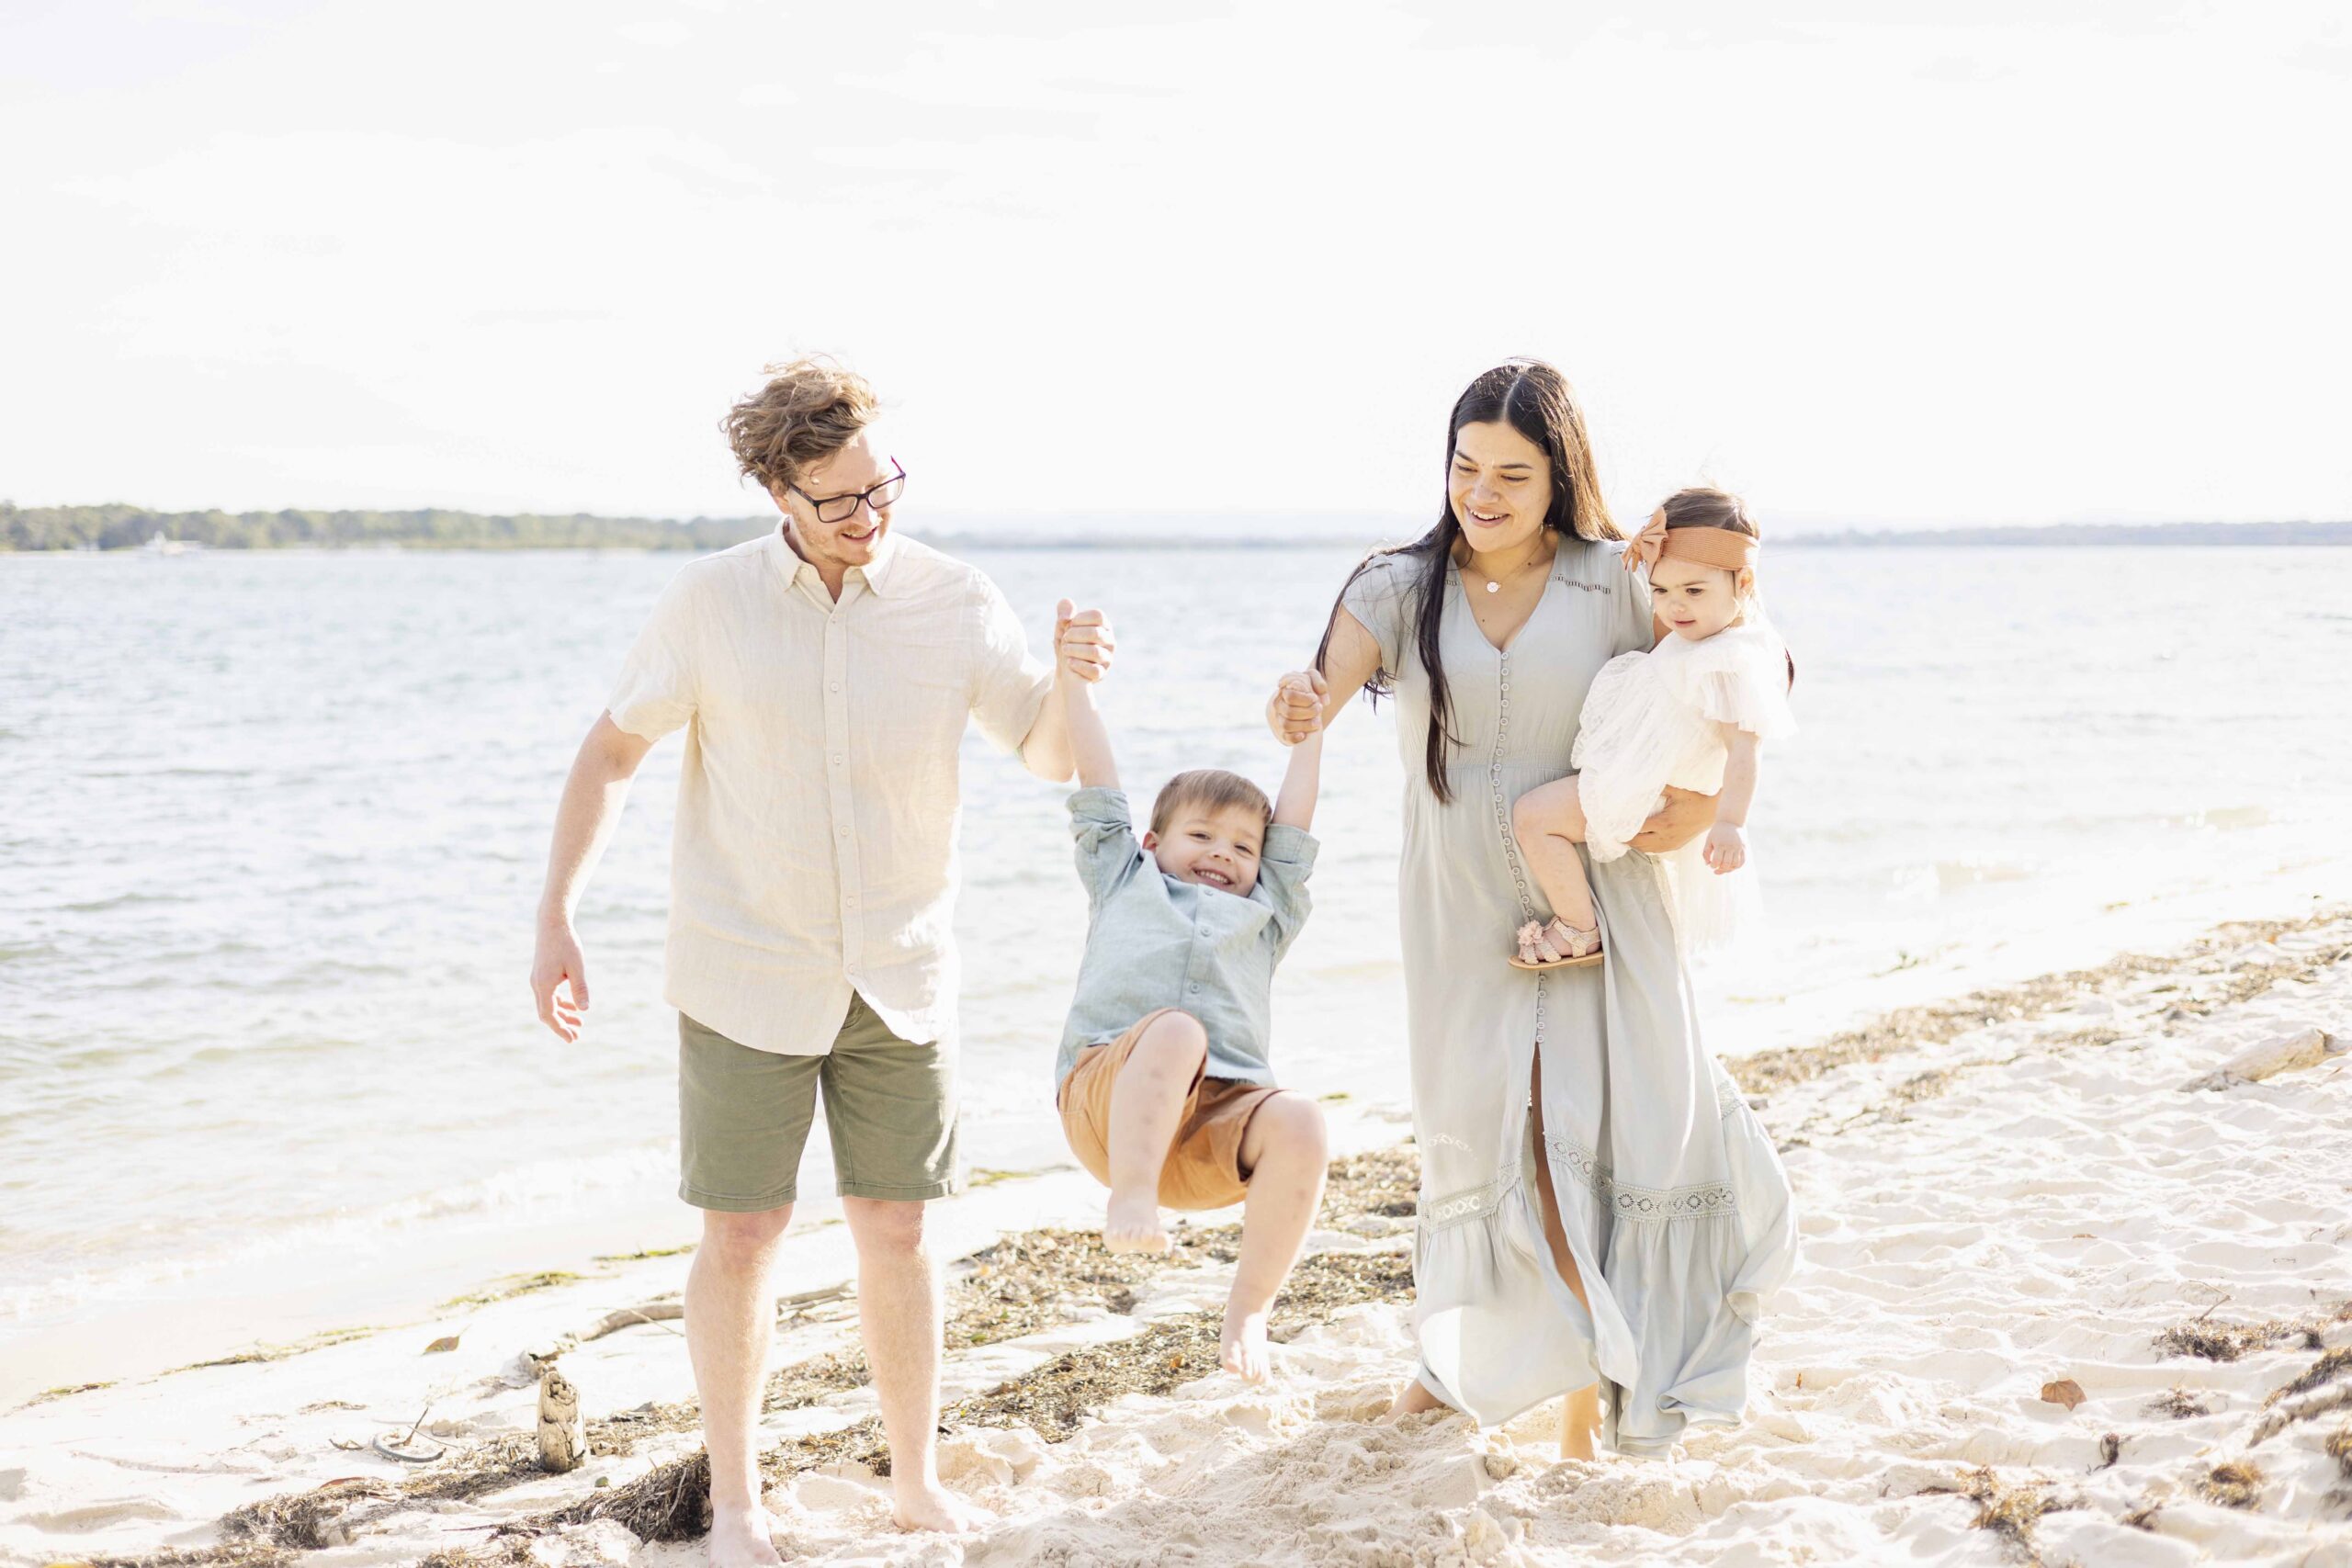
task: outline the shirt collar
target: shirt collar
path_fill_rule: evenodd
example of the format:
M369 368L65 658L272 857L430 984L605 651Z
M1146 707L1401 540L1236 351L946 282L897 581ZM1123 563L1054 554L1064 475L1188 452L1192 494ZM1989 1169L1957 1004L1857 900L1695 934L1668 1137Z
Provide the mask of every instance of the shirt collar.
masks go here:
M890 596L893 582L901 576L897 568L902 550L895 532L885 535L874 560L866 566L850 568L847 576L862 578L868 592L882 596ZM811 580L817 592L824 592L815 568L799 554L789 538L789 522L781 523L766 538L772 557L788 582L798 584L804 574Z

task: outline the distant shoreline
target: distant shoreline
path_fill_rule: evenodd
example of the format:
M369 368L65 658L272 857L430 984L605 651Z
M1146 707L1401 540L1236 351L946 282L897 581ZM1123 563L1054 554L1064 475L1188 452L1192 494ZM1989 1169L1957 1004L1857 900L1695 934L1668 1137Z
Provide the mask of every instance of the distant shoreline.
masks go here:
M455 550L579 549L719 550L774 527L773 517L666 519L585 514L484 514L437 509L397 511L159 512L125 504L25 509L0 502L0 553L210 549L382 548ZM1792 548L2220 546L2352 546L2352 521L2254 523L2082 524L1780 533L1774 543ZM1361 539L1332 534L1267 533L1204 535L1042 531L1034 526L1004 533L959 531L952 525L925 537L949 547L998 549L1218 549L1291 548L1360 543ZM1279 529L1283 518L1261 520Z

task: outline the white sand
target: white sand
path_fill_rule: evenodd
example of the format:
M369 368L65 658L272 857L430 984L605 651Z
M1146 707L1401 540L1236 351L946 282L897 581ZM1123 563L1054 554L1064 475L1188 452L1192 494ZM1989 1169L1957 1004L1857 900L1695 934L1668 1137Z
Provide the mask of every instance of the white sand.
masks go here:
M2352 1405L2255 1440L2267 1397L2320 1359L2297 1342L2223 1363L2158 1353L2152 1337L2210 1310L2212 1324L2299 1317L2352 1300L2352 1057L2218 1093L2178 1087L2245 1046L2306 1026L2352 1036L2352 963L2198 1017L2165 1014L2242 965L2352 942L2352 919L2112 986L2056 1017L1992 1024L1948 1045L1832 1073L1767 1104L1804 1203L1806 1251L1798 1277L1772 1305L1745 1427L1696 1437L1667 1461L1556 1463L1546 1413L1485 1435L1451 1417L1393 1431L1368 1426L1410 1360L1402 1305L1359 1306L1278 1350L1280 1382L1260 1391L1217 1375L1160 1398L1130 1397L1059 1445L1020 1432L967 1430L943 1441L946 1475L1000 1522L962 1543L889 1530L887 1485L861 1472L805 1475L771 1495L786 1552L834 1563L1039 1563L1999 1562L2352 1564L2352 1484L2321 1444L2352 1421ZM332 1446L407 1423L435 1391L434 1429L458 1440L528 1423L533 1393L508 1371L524 1347L677 1283L675 1259L272 1364L209 1369L51 1401L0 1417L0 1558L23 1563L209 1543L229 1507L345 1476L396 1476L398 1465ZM489 1526L626 1482L695 1445L686 1435L470 1503L389 1513L317 1562L395 1562L486 1539ZM688 1392L682 1342L662 1325L616 1333L564 1357L594 1415ZM951 1399L1158 1314L1214 1305L1224 1280L1207 1271L1165 1275L1133 1318L1097 1314L1046 1335L953 1358ZM980 1194L950 1247L999 1224L1067 1220L1092 1206L1082 1182L1066 1177ZM547 1562L698 1563L698 1545L648 1546L608 1523L539 1540ZM1957 1493L1978 1472L2005 1487L2039 1487L2058 1503L2019 1547L1975 1525L1980 1505ZM2222 1507L2196 1495L2213 1464L2245 1458L2263 1474L2250 1508ZM794 1283L842 1272L837 1226L797 1243ZM864 1393L771 1421L777 1436L857 1418L872 1408ZM796 1328L780 1360L842 1344L839 1320ZM2211 1413L2177 1420L2149 1404L2179 1388ZM2061 1378L2087 1394L2072 1411L2038 1395ZM1318 1235L1318 1246L1402 1246L1406 1238ZM458 1352L422 1358L426 1340L463 1327ZM2324 1330L2328 1347L2352 1347L2352 1320ZM1377 1124L1356 1122L1350 1141L1386 1141Z

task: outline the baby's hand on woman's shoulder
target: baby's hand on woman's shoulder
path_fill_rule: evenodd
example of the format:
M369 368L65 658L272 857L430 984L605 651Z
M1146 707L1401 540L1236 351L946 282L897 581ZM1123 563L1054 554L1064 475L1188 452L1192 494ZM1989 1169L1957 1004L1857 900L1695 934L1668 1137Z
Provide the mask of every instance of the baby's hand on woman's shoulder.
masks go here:
M1718 821L1709 831L1702 852L1705 863L1719 875L1740 869L1747 857L1743 829L1737 825Z

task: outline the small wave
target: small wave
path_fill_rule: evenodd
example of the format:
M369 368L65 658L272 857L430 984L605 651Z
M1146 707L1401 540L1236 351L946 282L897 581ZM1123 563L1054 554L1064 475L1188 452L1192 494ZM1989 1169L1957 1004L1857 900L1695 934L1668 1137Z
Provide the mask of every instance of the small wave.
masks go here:
M2033 874L2033 867L1998 860L1973 857L1956 861L1939 861L1934 863L1933 871L1939 889L1944 891L1987 883L2010 883L2027 881Z
M0 1287L0 1322L45 1320L90 1301L120 1299L174 1284L189 1277L295 1252L380 1252L431 1226L473 1222L503 1224L540 1208L573 1204L600 1193L662 1185L675 1163L674 1145L659 1144L574 1160L545 1161L418 1194L369 1210L306 1219L194 1250L109 1268L72 1269L37 1283L11 1281Z
M2222 830L2239 829L2269 826L2275 818L2267 807L2257 806L2208 808L2188 816L2171 818L2172 825L2194 828L2209 828Z

